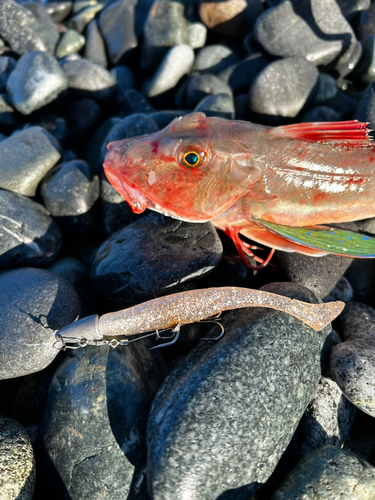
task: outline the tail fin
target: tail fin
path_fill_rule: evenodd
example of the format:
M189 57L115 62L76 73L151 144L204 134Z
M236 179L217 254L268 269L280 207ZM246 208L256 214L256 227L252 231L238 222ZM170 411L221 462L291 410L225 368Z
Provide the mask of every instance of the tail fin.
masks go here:
M316 331L322 330L326 326L332 321L341 313L345 306L344 302L339 301L320 304L311 304L293 299L289 313L301 320Z

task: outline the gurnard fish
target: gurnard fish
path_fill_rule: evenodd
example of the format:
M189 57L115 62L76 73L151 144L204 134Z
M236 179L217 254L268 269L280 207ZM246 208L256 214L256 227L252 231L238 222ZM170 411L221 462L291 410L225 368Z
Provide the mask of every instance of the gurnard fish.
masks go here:
M141 213L147 208L180 220L200 223L209 221L230 236L243 260L251 269L263 267L270 259L275 249L315 256L333 254L362 258L375 258L375 238L362 234L330 226L334 224L375 217L375 143L370 139L367 124L356 121L293 124L271 128L248 122L206 117L203 113L193 113L173 120L163 131L109 143L104 168L108 180L125 199L135 213ZM243 240L238 234L273 249L265 262L251 252L256 247ZM255 267L248 262L246 254L262 264Z

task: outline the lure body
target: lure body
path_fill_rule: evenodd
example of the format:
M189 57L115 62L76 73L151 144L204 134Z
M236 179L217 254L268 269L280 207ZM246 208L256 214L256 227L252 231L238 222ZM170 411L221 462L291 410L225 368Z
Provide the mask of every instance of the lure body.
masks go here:
M360 257L357 247L346 241L341 248L330 249L329 234L324 232L318 246L312 238L306 240L304 227L353 221L375 216L375 152L366 124L355 122L311 123L269 128L247 122L231 121L219 118L207 118L203 113L194 113L175 120L167 127L159 132L138 138L126 139L109 144L104 169L109 180L128 202L134 212L140 213L148 208L181 220L193 222L211 222L231 236L238 248L242 245L237 233L273 248L318 256L330 253ZM302 229L292 238L278 230L278 225ZM375 238L372 253L364 256L375 257Z

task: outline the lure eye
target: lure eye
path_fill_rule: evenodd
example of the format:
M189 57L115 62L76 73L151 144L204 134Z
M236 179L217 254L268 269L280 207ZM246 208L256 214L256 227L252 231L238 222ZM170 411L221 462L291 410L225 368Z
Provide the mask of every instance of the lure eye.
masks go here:
M200 166L205 162L206 158L205 154L203 152L191 150L184 153L181 160L183 164L184 165L188 167L193 168Z

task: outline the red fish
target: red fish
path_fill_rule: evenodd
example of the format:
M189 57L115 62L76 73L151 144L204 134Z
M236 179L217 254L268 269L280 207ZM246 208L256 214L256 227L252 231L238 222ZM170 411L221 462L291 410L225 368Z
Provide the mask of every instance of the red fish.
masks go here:
M355 257L375 257L375 238L322 225L359 220L375 216L375 153L374 144L368 134L367 124L355 121L322 123L306 123L270 128L244 121L231 121L219 118L207 118L203 113L193 113L175 120L163 130L149 135L121 140L109 144L104 169L109 181L124 197L134 212L140 213L148 208L180 220L192 222L211 222L232 238L239 252L249 267L245 254L253 257L251 246L239 237L239 233L250 239L275 249L318 256L330 253Z

